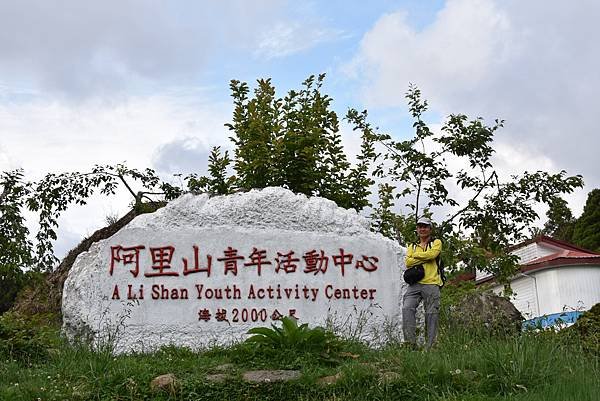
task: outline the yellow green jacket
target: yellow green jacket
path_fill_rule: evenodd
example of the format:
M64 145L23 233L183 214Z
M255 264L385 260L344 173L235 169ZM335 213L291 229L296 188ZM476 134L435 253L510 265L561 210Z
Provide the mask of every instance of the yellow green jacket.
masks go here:
M438 271L438 267L435 259L438 257L442 249L442 243L440 239L436 239L431 243L431 247L427 246L425 250L418 244L409 244L407 250L405 262L407 268L422 264L425 270L425 277L418 283L423 284L435 284L440 286L444 285Z

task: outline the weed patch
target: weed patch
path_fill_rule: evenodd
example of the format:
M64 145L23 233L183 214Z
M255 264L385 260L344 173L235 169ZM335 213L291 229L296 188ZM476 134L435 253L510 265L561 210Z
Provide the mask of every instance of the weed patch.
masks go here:
M289 348L260 346L254 343L244 343L197 352L177 347L165 347L151 354L114 355L109 352L99 352L82 345L74 346L59 340L57 327L47 338L41 334L50 328L29 327L28 337L36 346L22 347L24 358L17 358L14 345L11 352L4 348L0 362L0 399L19 401L42 400L325 400L512 400L521 401L562 400L593 401L600 392L600 365L597 358L584 351L576 335L565 342L563 333L543 332L530 332L511 338L480 337L464 332L444 332L435 348L429 351L407 349L400 344L392 344L375 350L363 344L339 340L338 351L328 359L323 357L322 352ZM302 377L288 382L250 383L243 380L243 374L249 370L299 370ZM173 392L152 389L149 384L155 377L171 373L178 381ZM25 323L12 321L6 323L3 318L4 330ZM210 381L209 377L217 373L223 375L223 381ZM328 381L319 381L324 377L334 378Z

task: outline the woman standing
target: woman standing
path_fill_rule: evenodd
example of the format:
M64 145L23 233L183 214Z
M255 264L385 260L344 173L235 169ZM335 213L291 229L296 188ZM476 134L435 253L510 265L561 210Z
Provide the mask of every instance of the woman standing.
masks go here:
M438 239L432 240L432 224L430 218L422 217L417 220L417 232L419 239L419 243L415 243L408 246L405 263L408 270L422 264L424 268L424 277L418 282L409 286L403 298L403 327L404 341L416 347L416 309L423 300L425 312L425 323L427 334L427 346L428 350L434 344L437 336L440 304L440 288L443 284L436 261L442 249L442 242Z

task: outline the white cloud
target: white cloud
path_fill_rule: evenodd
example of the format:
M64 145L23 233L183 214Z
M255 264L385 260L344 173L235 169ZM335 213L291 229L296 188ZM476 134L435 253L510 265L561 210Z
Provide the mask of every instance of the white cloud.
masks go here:
M162 156L162 164L155 164L156 156L163 148L182 142L193 143L201 149L229 143L227 130L223 125L230 117L230 104L207 103L202 92L157 95L148 97L131 97L124 101L112 103L98 100L75 104L42 98L24 103L0 103L0 171L22 167L28 179L38 179L48 172L88 171L96 164L114 164L124 162L130 167L141 169L153 167L166 178L177 171L164 166L184 167L199 173L204 173L206 166L206 154L199 154L197 160L191 159L185 164L177 152ZM115 196L109 198L102 196L94 197L87 206L70 208L61 219L57 249L58 255L66 252L83 237L104 226L106 215L116 212L120 217L127 211L132 198L124 189Z
M313 24L286 21L277 23L274 27L264 32L259 39L259 43L254 53L255 57L268 59L281 58L286 56L304 51L323 43L335 41L343 36L343 31L320 27Z
M435 111L444 114L460 112L474 117L482 116L488 120L499 118L506 119L506 126L496 134L497 146L501 149L512 149L506 167L541 169L550 165L554 171L565 169L571 174L583 174L587 184L586 191L600 186L600 172L597 167L597 150L600 146L600 136L596 135L597 95L600 90L600 51L593 39L600 35L597 19L600 15L600 2L585 1L576 6L570 3L555 1L448 0L433 22L419 32L411 28L407 21L411 17L402 11L382 16L364 36L358 53L346 67L349 75L363 80L363 96L368 107L396 107L405 103L404 95L410 82L417 84Z
M416 83L433 100L443 100L460 88L469 89L486 79L494 65L499 59L506 58L506 42L510 35L510 24L508 18L496 8L492 2L484 0L468 1L449 1L446 7L440 11L434 23L424 31L416 32L409 24L409 15L402 11L382 16L368 33L364 37L361 43L361 50L350 67L362 69L370 79L369 84L364 87L364 94L370 106L396 106L405 104L403 95L409 82Z
M185 137L162 145L154 152L152 164L156 169L165 173L178 174L182 174L197 173L204 174L207 170L210 147L206 143L207 141L194 137Z
M181 97L158 95L147 97L131 97L122 102L111 103L100 101L86 102L78 105L45 99L24 103L0 104L0 130L3 134L0 140L0 148L11 155L12 161L2 159L1 169L19 166L31 174L39 174L50 171L64 171L88 169L95 164L112 164L125 161L133 167L142 168L149 167L156 148L183 137L195 137L207 146L227 142L227 132L223 124L229 117L229 105L217 104L208 105L197 93Z
M151 82L181 82L193 80L212 58L220 52L223 43L227 43L229 48L254 46L259 33L268 21L278 18L283 2L278 0L209 2L121 0L106 0L97 2L68 0L57 3L40 0L0 1L0 54L0 72L6 81L24 80L26 84L54 93L75 97L116 93L141 88Z

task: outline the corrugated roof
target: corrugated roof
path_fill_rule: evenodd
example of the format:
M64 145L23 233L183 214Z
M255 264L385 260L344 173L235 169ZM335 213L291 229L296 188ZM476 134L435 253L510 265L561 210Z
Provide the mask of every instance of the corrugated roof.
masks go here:
M600 267L600 254L592 251L581 248L569 243L545 236L539 236L510 248L513 252L518 249L533 243L542 244L548 244L561 249L561 250L546 256L540 257L520 265L520 271L524 273L549 268L556 268L579 265L591 265ZM479 284L496 279L494 276L488 276L475 281ZM464 280L466 281L474 279L470 277L462 277L457 281Z
M598 255L598 253L582 248L570 243L547 236L543 235L539 235L531 239L515 245L509 247L509 251L513 251L521 248L533 243L545 243L557 247L570 250L583 252L595 255Z
M560 259L569 259L592 258L596 258L600 260L600 255L594 253L578 251L570 250L565 249L559 252L553 253L553 254L538 258L523 264L522 266L529 266Z

